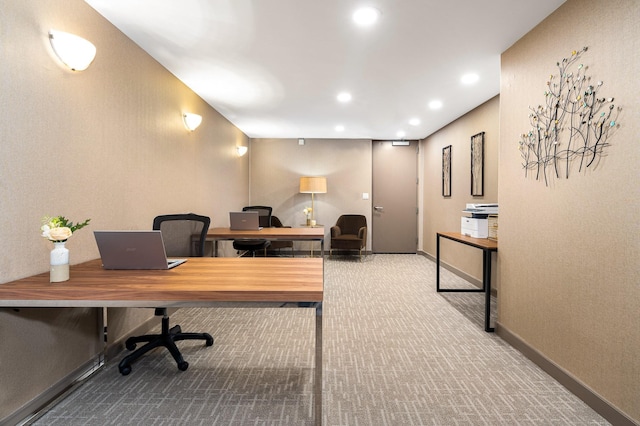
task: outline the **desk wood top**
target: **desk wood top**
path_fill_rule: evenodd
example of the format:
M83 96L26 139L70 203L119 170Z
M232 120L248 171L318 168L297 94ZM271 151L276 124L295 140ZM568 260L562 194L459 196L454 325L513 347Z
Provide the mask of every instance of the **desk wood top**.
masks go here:
M0 306L43 307L107 307L206 306L214 302L321 302L323 298L323 260L319 258L189 258L188 262L169 270L103 270L100 259L70 266L70 281L58 283L49 283L49 272L0 285Z
M498 251L498 241L492 240L485 238L476 238L470 237L460 233L454 232L438 232L437 235L446 238L465 244L478 248L485 250L494 251Z
M305 240L324 240L324 227L302 227L298 228L276 227L266 227L257 231L248 231L232 230L229 228L213 228L208 231L207 238L222 239L248 238L269 239Z

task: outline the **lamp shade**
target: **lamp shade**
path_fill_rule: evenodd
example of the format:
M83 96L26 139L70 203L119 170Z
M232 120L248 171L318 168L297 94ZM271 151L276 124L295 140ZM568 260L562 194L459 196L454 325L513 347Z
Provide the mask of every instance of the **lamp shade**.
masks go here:
M183 121L186 128L190 131L194 131L201 124L202 120L202 116L192 113L183 113Z
M69 68L74 71L81 71L87 69L95 57L96 53L96 48L92 43L76 35L51 29L49 32L49 40L54 51L60 60Z
M299 193L327 193L327 185L325 177L311 176L304 176L300 178Z

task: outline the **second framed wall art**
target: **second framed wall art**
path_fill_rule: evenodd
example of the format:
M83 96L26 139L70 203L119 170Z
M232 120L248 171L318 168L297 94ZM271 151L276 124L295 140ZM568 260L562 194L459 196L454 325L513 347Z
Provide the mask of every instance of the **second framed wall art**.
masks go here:
M471 196L483 196L484 194L484 132L471 136Z

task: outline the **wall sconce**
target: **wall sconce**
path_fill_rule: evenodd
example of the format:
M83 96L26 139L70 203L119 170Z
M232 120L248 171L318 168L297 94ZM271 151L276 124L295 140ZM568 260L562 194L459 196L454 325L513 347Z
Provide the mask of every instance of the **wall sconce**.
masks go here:
M88 68L94 59L96 54L96 47L90 42L76 35L55 30L49 30L49 39L52 47L55 53L64 64L73 71L82 71Z
M311 198L312 202L311 209L311 225L313 226L315 223L314 214L315 216L314 199L314 193L327 193L327 183L325 177L309 176L300 177L299 188L299 193L311 193Z
M199 114L187 113L183 113L183 121L185 126L187 130L192 131L193 131L197 128L198 128L202 121L202 116L198 115Z
M236 149L238 156L241 157L245 155L248 151L248 147L246 146L237 146Z

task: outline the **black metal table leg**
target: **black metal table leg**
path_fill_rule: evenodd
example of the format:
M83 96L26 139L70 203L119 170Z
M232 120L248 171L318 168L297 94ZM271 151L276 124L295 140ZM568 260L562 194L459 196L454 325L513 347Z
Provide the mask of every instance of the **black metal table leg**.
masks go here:
M491 309L491 253L497 250L497 243L493 243L486 240L467 237L461 234L453 233L436 233L436 288L437 292L485 292L485 324L484 328L486 332L492 332L496 329L490 325ZM467 289L461 288L440 288L440 242L442 237L483 250L483 257L482 288Z
M491 251L487 250L483 250L483 286L485 290L485 332L491 332L495 331L495 328L490 326L491 302Z
M440 236L441 235L437 234L436 243L436 288L437 292L440 292Z

